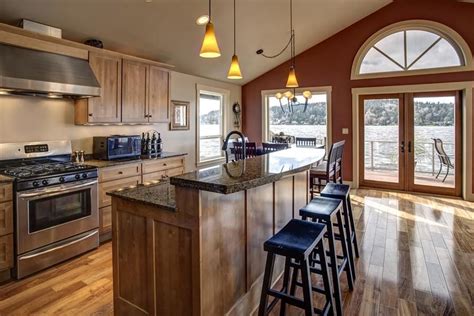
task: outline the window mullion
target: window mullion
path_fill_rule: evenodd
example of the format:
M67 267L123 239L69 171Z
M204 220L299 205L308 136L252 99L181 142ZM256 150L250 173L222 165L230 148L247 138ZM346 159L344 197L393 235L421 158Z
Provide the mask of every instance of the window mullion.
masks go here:
M377 47L374 44L373 48L383 55L385 57L391 61L395 64L402 69L403 69L405 68L396 61L381 50Z
M407 70L409 69L419 60L430 50L440 41L442 40L442 37L440 37L435 41L424 51L408 66Z

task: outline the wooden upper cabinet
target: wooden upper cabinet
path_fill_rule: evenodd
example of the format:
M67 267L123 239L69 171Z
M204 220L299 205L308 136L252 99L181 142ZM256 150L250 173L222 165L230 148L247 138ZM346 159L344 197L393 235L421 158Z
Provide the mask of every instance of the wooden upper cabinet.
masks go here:
M91 52L89 55L89 63L101 87L101 96L85 99L77 100L75 106L76 114L75 118L76 124L97 123L117 123L121 122L121 94L122 90L121 86L122 74L122 59L118 57L110 55Z
M122 69L123 73L122 84L122 122L135 123L144 123L148 122L147 103L148 105L147 94L148 86L147 88L149 66L146 64L138 62L126 60L124 59L122 63L123 67Z
M149 78L148 101L148 118L149 122L168 122L168 115L169 93L169 72L161 68L154 66L149 66Z

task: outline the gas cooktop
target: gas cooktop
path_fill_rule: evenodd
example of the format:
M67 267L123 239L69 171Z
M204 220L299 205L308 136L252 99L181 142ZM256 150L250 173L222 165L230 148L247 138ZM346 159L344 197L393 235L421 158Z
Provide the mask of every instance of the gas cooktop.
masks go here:
M48 176L61 174L66 173L84 171L94 169L97 167L71 162L64 162L48 160L49 161L23 161L19 162L11 163L5 166L0 165L0 172L2 174L20 179L28 179Z

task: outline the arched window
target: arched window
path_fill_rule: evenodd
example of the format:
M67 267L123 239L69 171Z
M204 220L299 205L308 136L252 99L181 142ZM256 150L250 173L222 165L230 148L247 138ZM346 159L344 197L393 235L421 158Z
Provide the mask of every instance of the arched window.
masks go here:
M455 71L459 68L467 67L466 53L467 45L457 33L437 23L427 21L423 23L403 22L385 29L372 36L361 49L356 57L355 64L353 68L353 77L362 77L369 76L384 77L394 75L404 75L450 71ZM451 36L447 34L455 34L456 40ZM461 45L458 40L463 41Z

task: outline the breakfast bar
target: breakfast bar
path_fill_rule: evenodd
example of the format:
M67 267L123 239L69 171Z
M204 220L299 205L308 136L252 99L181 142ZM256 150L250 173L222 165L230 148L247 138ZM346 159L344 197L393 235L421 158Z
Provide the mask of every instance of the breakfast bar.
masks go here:
M245 160L204 168L158 183L129 188L109 193L112 197L114 294L114 307L116 315L249 315L258 307L265 262L263 243L285 225L308 202L308 171L311 165L319 163L325 156L324 150L309 148L293 148ZM276 262L274 277L275 283L283 270L283 262Z

